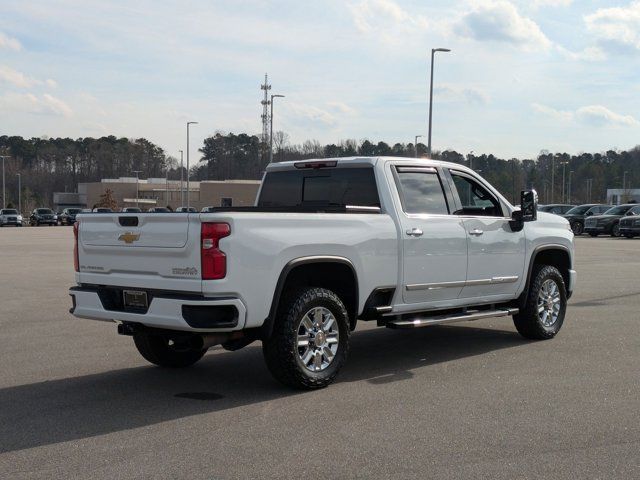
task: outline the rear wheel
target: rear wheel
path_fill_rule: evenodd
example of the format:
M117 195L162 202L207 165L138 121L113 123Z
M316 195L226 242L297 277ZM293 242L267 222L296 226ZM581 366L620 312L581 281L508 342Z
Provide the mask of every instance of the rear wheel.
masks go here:
M560 329L564 320L567 302L566 291L563 277L557 268L549 265L536 265L533 272L525 306L513 319L516 328L521 335L530 339L549 339L554 337Z
M611 236L614 237L620 237L620 235L619 224L615 224L612 228L611 232Z
M347 358L350 332L348 315L345 307L340 298L333 292L327 289L310 287L296 290L290 294L279 309L271 337L263 341L263 352L267 366L274 377L283 384L301 389L316 389L325 387L333 381Z
M583 232L584 227L582 223L576 221L571 224L571 228L575 236L576 235L581 235Z
M153 335L146 333L136 333L133 338L135 345L141 355L148 361L153 364L164 367L177 368L187 367L193 365L203 357L208 349L202 349L194 348L190 345L174 341L170 337L162 335Z

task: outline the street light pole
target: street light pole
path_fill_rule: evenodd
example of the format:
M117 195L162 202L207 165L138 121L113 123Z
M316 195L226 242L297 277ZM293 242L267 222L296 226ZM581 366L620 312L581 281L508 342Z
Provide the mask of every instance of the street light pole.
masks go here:
M569 173L568 186L567 203L571 204L571 196L572 178L572 174L575 172L572 170L571 169Z
M414 144L415 154L415 158L418 158L418 147L417 149L418 142L418 138L420 138L424 136L425 135L416 135L415 138Z
M561 162L563 166L562 183L562 193L561 202L564 203L565 203L565 169L567 162Z
M197 124L199 123L194 121L190 121L186 123L187 131L187 169L186 174L187 180L186 203L187 209L190 205L190 175L189 168L190 170L189 143L189 128L191 124Z
M141 171L139 170L137 170L132 172L136 174L136 207L139 208L139 173L141 173Z
M284 95L273 94L269 97L271 98L270 107L271 110L270 115L270 138L269 159L269 163L273 163L273 102L274 98L284 98Z
M428 144L427 148L429 157L431 156L432 150L432 144L431 140L432 136L432 115L433 93L434 64L434 57L436 52L450 52L450 49L442 48L431 49L431 60L430 83L429 106L428 138Z
M555 155L552 155L552 161L551 182L551 202L548 203L554 203L555 199Z
M623 177L622 194L624 196L625 202L627 197L626 192L626 178L628 171L624 171L623 173Z
M3 204L3 208L6 208L6 197L5 178L5 158L11 158L7 156L0 156L2 159L2 184Z
M179 150L181 156L180 163L180 174L181 172L180 181L180 199L181 207L184 207L184 183L183 185L184 179L183 158L183 150Z

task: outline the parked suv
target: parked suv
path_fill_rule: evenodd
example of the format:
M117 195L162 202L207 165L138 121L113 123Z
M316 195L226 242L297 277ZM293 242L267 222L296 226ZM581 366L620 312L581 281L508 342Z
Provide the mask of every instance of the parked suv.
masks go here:
M584 230L584 223L586 218L592 216L601 214L610 209L612 205L598 204L586 204L578 206L571 209L564 214L562 216L568 220L575 235L581 235Z
M540 205L538 208L539 211L561 215L565 214L570 210L575 207L574 205L564 204L549 204L545 205Z
M30 223L32 226L47 225L57 225L58 220L56 214L51 209L47 208L37 208L32 211L30 218Z
M120 211L123 213L140 213L142 212L140 208L136 207L125 207Z
M623 218L620 219L619 228L620 234L628 238L632 238L636 236L640 235L640 205L636 205L636 206L630 209Z
M76 215L83 210L79 208L65 208L58 217L58 222L59 220L60 225L69 225L69 226L74 224L76 220Z
M0 212L0 227L7 225L12 225L22 227L23 218L21 214L15 209L2 209Z
M625 204L610 208L604 214L590 217L585 220L585 225L584 232L589 234L590 236L595 237L601 234L608 234L614 237L620 237L620 227L619 223L621 218L625 216L630 210L637 206L637 204Z
M174 211L177 213L197 213L197 209L194 207L179 207Z

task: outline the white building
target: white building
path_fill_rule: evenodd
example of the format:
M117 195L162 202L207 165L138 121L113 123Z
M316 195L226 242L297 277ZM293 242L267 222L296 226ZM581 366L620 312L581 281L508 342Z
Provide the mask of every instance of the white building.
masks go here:
M607 203L615 205L626 203L640 203L640 189L607 189Z

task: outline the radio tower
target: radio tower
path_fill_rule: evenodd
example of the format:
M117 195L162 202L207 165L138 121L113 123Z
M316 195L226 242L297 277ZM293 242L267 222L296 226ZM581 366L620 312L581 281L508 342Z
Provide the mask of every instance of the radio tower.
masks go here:
M268 82L268 77L265 72L265 77L264 84L261 85L261 88L264 92L264 97L261 103L263 107L263 112L261 116L262 122L262 134L261 139L263 146L263 155L266 155L267 145L269 145L270 118L269 109L270 104L269 95L269 91L271 90L271 86Z

